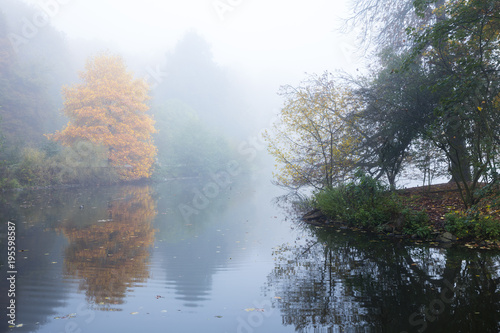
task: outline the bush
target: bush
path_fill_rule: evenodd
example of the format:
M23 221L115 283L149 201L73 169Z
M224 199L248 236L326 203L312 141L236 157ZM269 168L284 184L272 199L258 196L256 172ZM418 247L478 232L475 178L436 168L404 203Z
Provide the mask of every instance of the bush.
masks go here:
M0 190L7 190L14 189L22 187L21 186L17 180L18 179L12 178L4 178L0 179Z
M430 236L431 232L431 228L428 217L425 211L416 212L410 209L404 208L397 196L393 193L389 191L387 187L375 179L362 173L358 172L354 181L338 187L325 189L314 196L314 201L316 208L320 209L325 215L332 219L360 226L383 230L385 225L392 223L398 229L407 234L413 235L415 234L422 238L426 238Z
M21 159L20 163L16 166L15 171L15 176L21 185L34 186L39 186L46 185L49 181L49 176L50 172L46 162L46 155L44 152L34 148L24 148L21 154Z
M403 209L402 213L404 217L405 223L403 230L405 234L412 235L416 235L421 238L425 239L431 237L432 229L429 218L427 214L424 210L420 211L416 211L408 209Z
M26 148L22 151L19 163L13 166L12 170L13 176L6 177L10 179L17 179L18 185L25 186L41 186L61 184L79 184L83 185L98 184L106 184L118 182L118 176L114 168L108 166L107 155L107 151L105 147L82 141L77 143L72 147L64 147L57 150L53 148L48 154L47 149L41 150L34 148Z
M464 212L457 211L446 215L445 218L445 228L459 238L468 239L483 239L487 240L498 239L500 238L500 221L477 210L475 206Z
M459 238L468 239L480 239L487 240L500 239L500 195L498 185L492 184L479 189L476 194L482 200L478 203L465 211L457 211L450 213L445 216L445 228Z

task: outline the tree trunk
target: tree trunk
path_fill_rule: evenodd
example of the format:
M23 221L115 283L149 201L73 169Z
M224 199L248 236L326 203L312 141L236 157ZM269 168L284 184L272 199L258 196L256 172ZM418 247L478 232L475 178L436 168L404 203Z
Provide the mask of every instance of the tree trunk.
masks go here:
M453 181L458 182L470 182L472 178L470 162L468 157L467 150L464 137L459 134L457 134L450 137L449 141L450 145L449 155L450 159L450 170Z

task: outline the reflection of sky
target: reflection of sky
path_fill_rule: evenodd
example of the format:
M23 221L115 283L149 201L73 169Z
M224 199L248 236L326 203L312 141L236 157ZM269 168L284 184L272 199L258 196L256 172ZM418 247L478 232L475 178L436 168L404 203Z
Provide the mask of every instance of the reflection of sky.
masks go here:
M65 280L61 274L63 263L63 250L67 243L63 236L57 234L53 231L44 231L40 228L25 230L17 222L17 242L16 267L17 271L16 278L16 324L25 323L26 327L19 328L18 332L27 332L49 321L51 317L57 316L58 310L67 305L69 294L75 286L73 282ZM3 300L7 301L6 293L1 287ZM6 322L2 320L2 326ZM7 275L2 273L2 277ZM4 304L2 300L2 309Z

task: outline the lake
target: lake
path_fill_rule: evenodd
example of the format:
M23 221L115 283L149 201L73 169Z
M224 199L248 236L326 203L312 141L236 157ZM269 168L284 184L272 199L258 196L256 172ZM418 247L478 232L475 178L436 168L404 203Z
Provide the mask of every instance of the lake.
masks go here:
M66 332L426 332L500 332L500 256L498 252L471 250L459 247L441 248L435 245L388 239L358 231L310 227L299 222L289 210L277 206L272 199L283 193L268 181L258 181L259 177L241 177L230 184L220 179L195 179L170 181L158 184L28 191L4 193L0 206L2 228L1 249L2 279L0 283L2 315L0 331L53 333ZM7 224L15 227L15 266L8 267ZM8 328L9 314L13 312L17 328ZM14 312L8 309L13 299L15 306Z

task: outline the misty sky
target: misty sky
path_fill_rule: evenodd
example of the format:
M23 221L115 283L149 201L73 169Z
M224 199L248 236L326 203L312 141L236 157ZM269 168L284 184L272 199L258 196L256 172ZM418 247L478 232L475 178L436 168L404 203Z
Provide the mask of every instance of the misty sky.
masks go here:
M321 0L296 1L284 0L183 0L140 0L24 0L29 3L48 8L52 25L64 32L70 38L97 39L107 43L110 49L126 55L142 54L151 59L151 68L157 66L154 59L161 59L188 30L195 30L210 43L216 62L228 68L237 68L254 77L264 75L281 84L295 83L304 77L303 73L321 73L325 70L343 69L350 71L356 67L352 54L354 45L351 37L339 34L340 18L346 16L347 1Z

